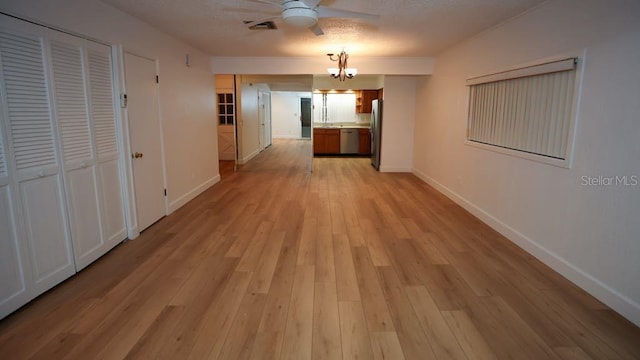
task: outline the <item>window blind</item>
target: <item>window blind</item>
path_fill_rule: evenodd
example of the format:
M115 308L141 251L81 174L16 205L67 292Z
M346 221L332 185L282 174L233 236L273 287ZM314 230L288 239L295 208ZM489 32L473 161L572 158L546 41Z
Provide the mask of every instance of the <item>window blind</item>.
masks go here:
M349 122L354 122L356 114L356 95L353 93L329 93L327 94L313 93L313 102L314 122L336 123Z
M467 83L470 87L468 134L467 139L471 141L563 160L568 157L570 127L573 113L575 74L575 58L469 79Z

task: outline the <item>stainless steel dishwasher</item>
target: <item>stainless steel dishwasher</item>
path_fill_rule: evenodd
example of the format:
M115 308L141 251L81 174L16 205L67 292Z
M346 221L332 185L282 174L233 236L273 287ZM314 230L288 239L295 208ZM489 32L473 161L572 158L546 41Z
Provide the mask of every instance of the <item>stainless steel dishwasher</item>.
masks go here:
M349 128L347 129L340 129L340 154L357 154L359 151L359 133L358 129Z

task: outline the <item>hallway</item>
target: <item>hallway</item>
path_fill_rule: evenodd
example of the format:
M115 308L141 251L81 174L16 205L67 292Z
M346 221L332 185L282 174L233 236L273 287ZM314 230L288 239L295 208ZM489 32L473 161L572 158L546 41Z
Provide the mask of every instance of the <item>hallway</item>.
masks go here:
M476 359L506 358L525 359L640 359L640 330L525 252L411 174L377 173L366 158L315 158L311 167L311 141L277 139L272 146L236 171L221 174L222 181L136 238L119 246L75 276L46 293L0 322L0 359L125 359Z

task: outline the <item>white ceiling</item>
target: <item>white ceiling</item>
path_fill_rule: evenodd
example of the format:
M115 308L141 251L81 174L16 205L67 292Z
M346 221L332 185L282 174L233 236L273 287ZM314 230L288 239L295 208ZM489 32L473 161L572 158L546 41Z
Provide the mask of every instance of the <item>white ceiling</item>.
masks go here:
M247 0L101 0L154 26L186 42L212 56L315 56L344 49L350 54L361 56L410 57L431 56L441 50L543 2L544 0L325 0L320 5L330 7L379 15L380 19L375 24L357 20L333 19L320 19L319 23L326 35L316 37L310 30L290 27L277 20L278 30L247 30L242 20L260 20L280 13L277 7Z

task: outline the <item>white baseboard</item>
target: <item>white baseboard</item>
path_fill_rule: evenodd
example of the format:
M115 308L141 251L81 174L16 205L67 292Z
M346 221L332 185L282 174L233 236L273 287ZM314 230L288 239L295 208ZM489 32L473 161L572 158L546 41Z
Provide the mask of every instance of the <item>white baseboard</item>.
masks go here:
M379 169L380 172L389 173L411 173L413 169L409 168L405 168L397 167L399 168L393 167L388 167L380 166Z
M300 136L290 135L273 135L273 139L305 139Z
M243 165L250 161L253 158L258 155L261 151L259 148L258 150L257 150L243 158L238 160L238 164L241 165Z
M185 204L190 201L203 192L207 189L220 181L220 176L219 174L197 186L193 189L170 203L168 210L168 214L170 214Z
M596 278L577 267L555 253L547 249L532 239L524 235L461 196L437 181L416 169L412 169L413 174L436 189L523 249L584 290L613 309L638 326L640 326L640 305L631 299L612 288Z

